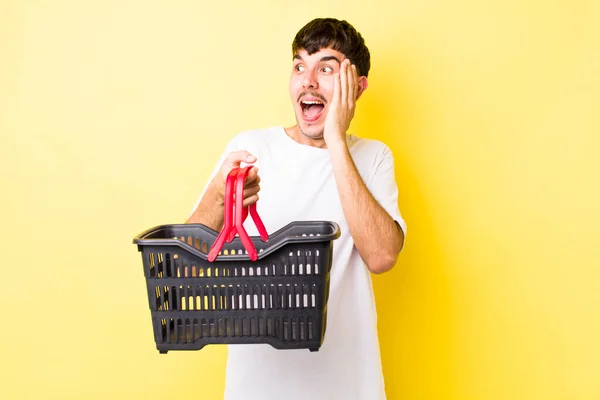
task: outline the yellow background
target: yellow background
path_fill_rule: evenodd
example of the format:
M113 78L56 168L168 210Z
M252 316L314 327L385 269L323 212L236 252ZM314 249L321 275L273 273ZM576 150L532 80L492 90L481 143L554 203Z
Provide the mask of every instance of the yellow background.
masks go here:
M389 399L545 399L600 399L600 206L600 118L600 5L597 1L435 0L411 1L171 1L5 1L0 1L0 146L1 196L0 385L3 399L109 399L220 398L224 384L225 348L212 345L199 352L172 352L165 356L155 351L140 255L131 241L135 234L157 224L181 222L187 217L225 143L240 130L294 122L287 90L293 36L304 23L317 16L345 17L363 33L373 56L370 86L359 104L352 132L386 141L396 156L401 209L410 229L405 249L394 271L375 278L383 362Z

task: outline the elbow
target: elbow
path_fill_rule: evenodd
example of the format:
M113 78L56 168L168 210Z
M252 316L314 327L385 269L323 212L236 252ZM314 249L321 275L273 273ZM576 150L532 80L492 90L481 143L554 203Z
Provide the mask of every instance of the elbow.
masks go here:
M391 270L396 264L398 256L398 252L395 256L391 255L386 256L380 255L375 259L367 263L367 267L371 273L378 275L382 274Z
M367 267L371 273L379 275L389 271L396 265L399 255L404 246L404 233L398 228L399 234L397 237L398 240L386 251L382 249L376 254L366 263Z

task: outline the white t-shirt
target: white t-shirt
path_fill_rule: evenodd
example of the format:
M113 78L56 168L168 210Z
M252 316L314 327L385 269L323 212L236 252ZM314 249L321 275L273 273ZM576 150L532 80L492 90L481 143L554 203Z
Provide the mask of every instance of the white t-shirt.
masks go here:
M377 328L377 316L370 273L357 252L342 210L328 150L300 144L289 137L281 126L267 129L247 131L239 134L230 141L212 175L216 173L227 153L237 150L246 150L257 157L261 186L257 210L269 234L294 221L334 221L340 225L341 236L333 242L333 262L331 271L326 331L322 346L317 353L306 350L277 350L267 344L253 345L229 345L227 359L225 400L382 400L386 398L380 356ZM398 193L394 175L394 161L390 150L383 142L347 135L351 155L362 178L375 199L406 232L406 226L398 207ZM244 225L249 235L258 235L253 220L249 217Z

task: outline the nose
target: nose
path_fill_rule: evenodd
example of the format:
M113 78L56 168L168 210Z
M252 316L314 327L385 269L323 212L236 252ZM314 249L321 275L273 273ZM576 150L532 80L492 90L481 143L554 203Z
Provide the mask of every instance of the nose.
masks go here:
M316 78L316 74L312 71L305 71L307 72L303 74L302 82L303 88L308 89L317 89L318 87L318 81Z

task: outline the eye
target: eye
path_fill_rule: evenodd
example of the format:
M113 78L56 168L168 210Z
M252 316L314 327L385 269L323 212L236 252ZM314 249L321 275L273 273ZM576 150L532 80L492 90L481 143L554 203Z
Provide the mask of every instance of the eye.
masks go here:
M299 64L294 67L294 70L298 72L302 72L304 71L304 67L301 65Z
M333 72L333 69L332 68L328 66L325 66L321 68L321 71L325 73L329 73Z

